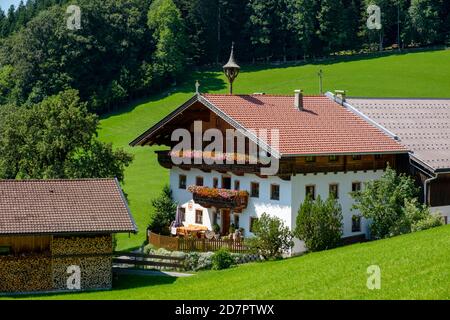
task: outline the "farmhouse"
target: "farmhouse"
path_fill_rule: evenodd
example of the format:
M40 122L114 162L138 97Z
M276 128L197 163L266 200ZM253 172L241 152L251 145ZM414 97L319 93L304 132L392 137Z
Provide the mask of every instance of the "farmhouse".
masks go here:
M185 226L194 230L219 228L222 235L228 235L230 230L241 228L245 236L252 236L252 223L264 213L279 217L293 230L295 226L298 209L307 196L327 198L331 195L337 199L343 210L343 236L347 242L358 241L369 236L368 222L353 207L351 193L364 187L364 182L380 178L388 165L401 173L412 174L423 187L425 202L441 212L447 221L450 210L450 162L449 157L450 135L449 119L450 101L346 99L345 90L318 96L304 96L301 90L297 90L291 95L269 95L262 93L247 95L233 95L233 83L241 69L235 61L232 49L229 61L223 68L230 85L229 94L200 94L198 82L195 95L166 117L131 142L131 146L166 145L171 149L156 151L160 165L170 170L170 185L174 199L181 206L179 216ZM297 241L293 249L294 253L304 250L303 242Z
M137 230L118 182L114 179L91 179L87 180L0 180L0 293L105 289L110 289L112 284L112 270L113 234L121 232L136 232Z
M257 94L249 95L231 95L197 94L169 115L132 142L132 146L166 145L173 149L177 142L170 139L175 128L183 128L194 135L195 122L201 122L202 134L213 127L226 135L226 129L236 129L244 135L247 153L253 140L262 150L270 145L271 156L279 161L278 171L273 175L261 175L262 161L255 163L246 155L244 163L207 163L208 158L215 158L215 153L202 150L182 150L184 162L176 165L173 160L173 151L157 151L159 163L170 170L170 184L174 198L182 206L184 225L202 225L210 229L216 224L220 226L222 234L227 234L231 226L243 228L246 236L252 236L252 222L265 212L283 219L290 228L294 227L299 206L307 196L327 198L331 194L337 198L343 209L344 221L343 235L350 240L356 240L367 236L367 222L351 209L352 203L351 192L359 190L366 181L380 178L388 164L401 171L406 171L408 163L408 149L383 131L326 96L305 96L299 91L290 96ZM261 129L278 130L278 148L266 137L255 137L251 133ZM231 156L226 140L223 150L215 151ZM237 159L241 156L235 143L232 158ZM302 243L298 242L293 251L303 251ZM200 155L203 161L195 161Z

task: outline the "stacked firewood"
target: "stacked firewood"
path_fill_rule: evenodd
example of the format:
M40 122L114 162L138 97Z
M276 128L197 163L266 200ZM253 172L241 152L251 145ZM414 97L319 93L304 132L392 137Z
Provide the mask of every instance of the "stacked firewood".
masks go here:
M101 235L103 236L87 237L58 237L54 236L52 241L51 250L53 256L58 256L63 255L65 256L85 254L112 254L112 235Z
M0 257L0 292L22 292L41 291L52 290L52 272L51 257L42 255L30 254L29 255L11 256L6 256Z
M80 269L80 290L93 289L110 289L112 284L112 270L111 257L105 256L95 256L91 257L69 257L53 258L53 285L55 290L68 290L67 281L71 274L67 272L67 268L71 266L78 266Z
M54 289L63 290L67 290L67 280L70 275L66 269L71 266L78 266L80 269L81 289L106 289L111 287L112 279L112 266L111 262L112 246L112 235L100 235L102 236L80 237L53 237L51 249L53 258L53 281Z

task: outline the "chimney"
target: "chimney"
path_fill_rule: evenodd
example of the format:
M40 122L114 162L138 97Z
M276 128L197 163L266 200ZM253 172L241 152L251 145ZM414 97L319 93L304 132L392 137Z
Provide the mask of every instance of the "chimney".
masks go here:
M294 104L295 108L301 111L303 110L303 91L301 90L297 90L293 91L295 92Z
M343 104L346 100L346 91L344 90L335 90L335 98L341 99L340 100L341 104Z

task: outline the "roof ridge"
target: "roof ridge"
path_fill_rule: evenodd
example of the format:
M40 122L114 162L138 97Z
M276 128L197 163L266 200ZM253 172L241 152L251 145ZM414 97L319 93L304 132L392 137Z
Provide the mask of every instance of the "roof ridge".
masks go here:
M232 97L237 96L237 97L242 96L255 96L259 97L263 96L270 97L294 97L294 95L284 94L265 94L267 93L261 94L240 94L214 93L202 93L201 95L206 96L204 95L213 96L228 96ZM319 97L321 98L326 96L322 95L318 94L318 95L311 94L309 95L303 95L303 97Z
M115 178L82 178L70 179L57 178L53 179L19 179L21 180L15 179L0 179L0 183L5 182L13 182L17 183L32 182L69 182L84 181L82 182L91 181L115 181Z

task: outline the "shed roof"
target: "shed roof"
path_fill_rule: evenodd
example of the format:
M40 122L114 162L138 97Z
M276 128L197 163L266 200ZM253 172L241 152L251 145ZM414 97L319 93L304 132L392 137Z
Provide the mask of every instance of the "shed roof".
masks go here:
M0 235L25 234L62 234L135 232L137 229L117 180L113 179L83 179L79 180L0 180Z
M450 170L450 99L413 99L391 98L347 98L346 102L399 137L399 142L412 151L412 158L424 165L433 171L437 172Z

